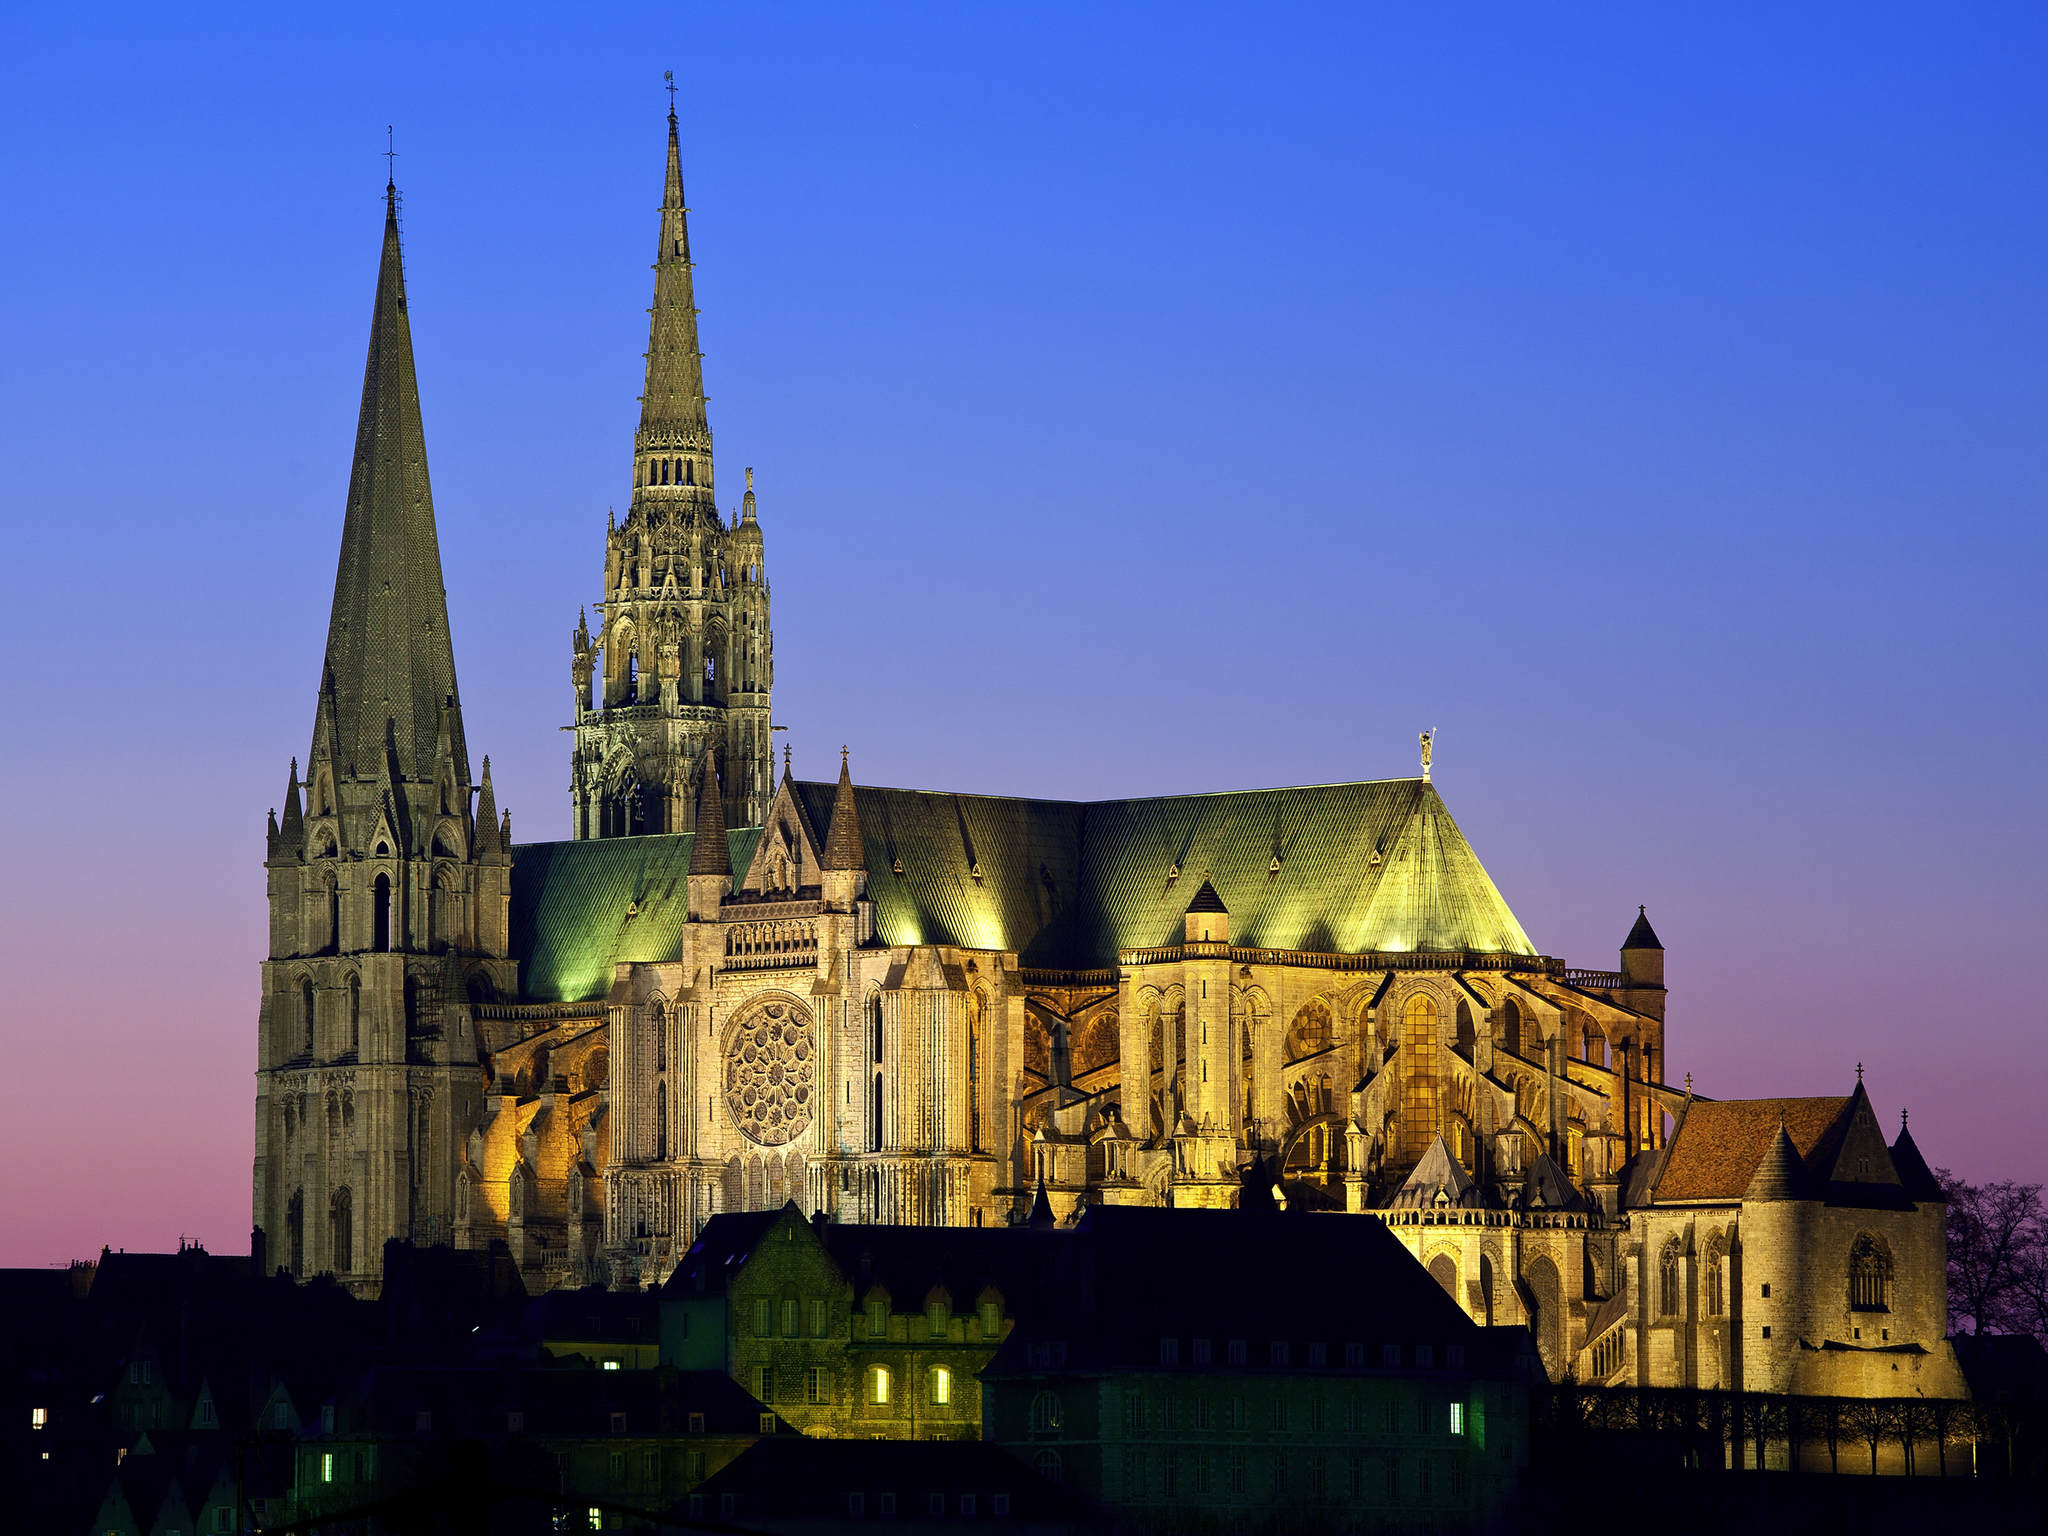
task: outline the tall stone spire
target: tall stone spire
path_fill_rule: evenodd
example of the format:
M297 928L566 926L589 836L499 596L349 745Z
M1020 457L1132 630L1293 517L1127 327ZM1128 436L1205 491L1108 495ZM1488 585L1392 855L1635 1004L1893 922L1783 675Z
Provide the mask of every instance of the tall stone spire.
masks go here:
M387 185L387 209L357 433L331 612L324 676L331 679L334 743L342 776L371 776L381 771L388 740L400 779L431 779L443 705L456 697L456 678L430 487L402 266L395 188ZM453 746L457 778L467 784L467 762L457 709Z

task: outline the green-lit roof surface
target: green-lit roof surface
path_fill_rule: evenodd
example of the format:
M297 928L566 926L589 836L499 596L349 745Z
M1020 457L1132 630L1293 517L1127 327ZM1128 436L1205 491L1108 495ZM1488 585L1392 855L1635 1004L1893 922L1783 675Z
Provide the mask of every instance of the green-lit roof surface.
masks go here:
M1179 943L1188 905L1206 872L1228 910L1232 942L1241 946L1338 952L1444 950L1537 953L1431 784L1401 780L1083 803L860 787L855 789L878 937L887 944L941 943L1017 952L1026 965L1077 969L1113 966L1118 950ZM577 1001L607 992L616 961L672 959L686 911L689 834L523 846L515 850L512 940L527 998ZM829 822L832 783L796 782L804 812L821 834ZM760 830L729 833L734 869L744 872Z
M675 959L688 910L688 873L694 834L677 834L517 845L514 849L509 942L520 963L521 996L531 1001L582 1001L609 993L616 963ZM748 827L727 833L734 869L745 869L761 830Z

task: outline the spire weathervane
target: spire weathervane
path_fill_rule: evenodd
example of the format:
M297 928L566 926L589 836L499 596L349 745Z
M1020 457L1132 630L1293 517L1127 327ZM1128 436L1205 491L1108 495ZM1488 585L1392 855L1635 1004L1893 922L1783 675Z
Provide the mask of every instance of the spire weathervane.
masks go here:
M665 85L671 99L670 110L670 117L675 118L675 99L676 87L672 70L664 72Z
M395 187L395 136L393 126L387 124L387 187Z
M1420 733L1419 740L1421 763L1421 776L1424 783L1430 782L1436 731L1433 727Z

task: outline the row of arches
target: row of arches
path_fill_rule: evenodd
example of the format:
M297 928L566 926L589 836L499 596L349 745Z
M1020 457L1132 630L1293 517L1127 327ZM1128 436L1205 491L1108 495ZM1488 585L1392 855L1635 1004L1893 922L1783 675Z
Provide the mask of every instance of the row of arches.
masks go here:
M352 1189L344 1184L330 1194L327 1221L327 1240L328 1268L338 1274L351 1273L355 1267ZM306 1278L308 1262L305 1222L305 1191L301 1188L293 1191L286 1204L285 1228L288 1268L294 1278Z

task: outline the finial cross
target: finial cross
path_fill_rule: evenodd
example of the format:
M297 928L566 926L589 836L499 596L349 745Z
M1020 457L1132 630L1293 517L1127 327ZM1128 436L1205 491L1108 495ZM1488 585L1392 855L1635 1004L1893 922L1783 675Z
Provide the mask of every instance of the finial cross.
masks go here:
M395 184L395 136L393 126L387 124L387 184Z
M675 94L677 88L675 84L673 71L664 71L664 78L667 90L671 98L670 114L673 118L675 111Z
M1859 1084L1862 1083L1864 1075L1864 1065L1860 1060L1856 1066L1857 1077Z

